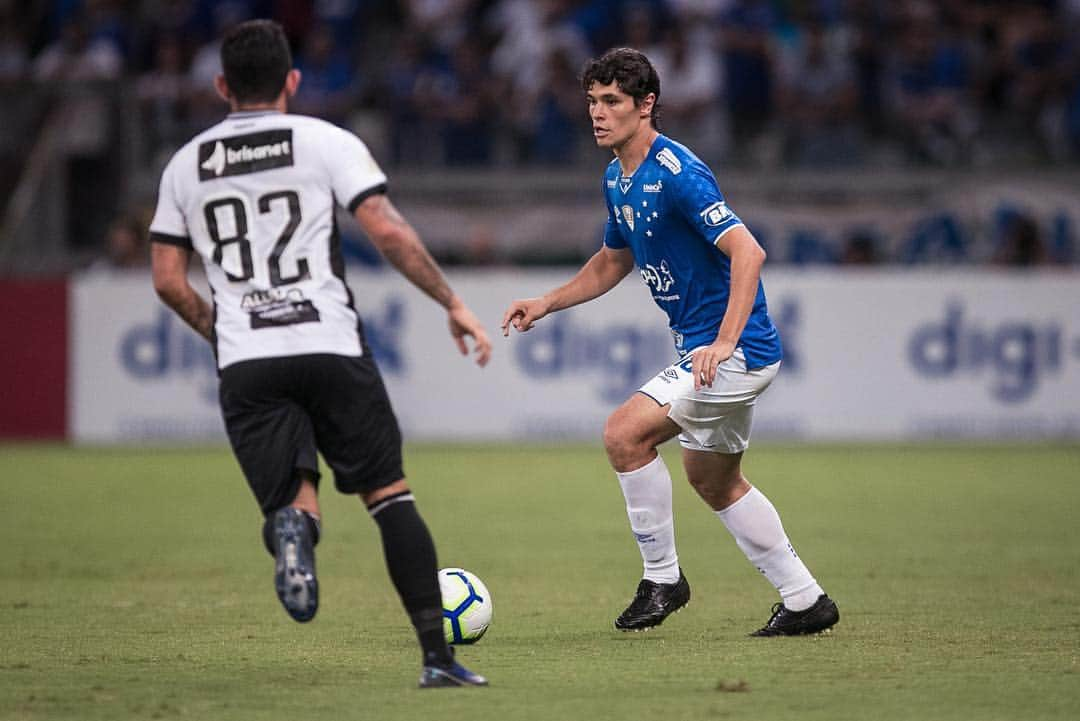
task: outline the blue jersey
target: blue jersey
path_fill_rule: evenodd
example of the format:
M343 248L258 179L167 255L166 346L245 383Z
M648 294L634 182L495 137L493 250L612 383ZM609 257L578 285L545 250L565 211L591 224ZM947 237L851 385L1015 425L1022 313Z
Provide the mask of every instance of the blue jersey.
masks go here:
M658 306L667 314L677 351L681 355L715 341L728 303L730 288L730 259L714 245L723 234L743 223L726 204L711 170L687 148L660 134L655 140L647 156L631 177L623 177L617 158L607 168L603 182L608 214L603 243L611 249L630 248L642 277ZM763 286L759 280L754 306L736 346L742 349L749 369L760 368L782 359L780 338L768 312Z

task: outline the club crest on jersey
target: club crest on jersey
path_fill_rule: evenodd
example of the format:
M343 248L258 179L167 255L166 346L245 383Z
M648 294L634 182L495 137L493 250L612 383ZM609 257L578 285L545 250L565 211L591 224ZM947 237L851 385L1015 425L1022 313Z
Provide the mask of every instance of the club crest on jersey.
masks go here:
M201 143L198 152L198 169L200 182L217 178L246 174L293 165L292 129L279 129L246 134L213 140Z
M631 187L633 182L632 178L623 177L619 179L619 185L621 192L626 193Z
M624 205L620 208L624 220L630 228L631 231L635 230L634 211L630 205Z
M707 226L716 227L733 217L733 213L726 205L724 201L719 201L702 210L699 214L704 220Z
M674 284L675 280L668 267L666 260L661 260L658 268L650 264L646 264L641 270L641 275L645 283L660 293L666 293L671 287Z

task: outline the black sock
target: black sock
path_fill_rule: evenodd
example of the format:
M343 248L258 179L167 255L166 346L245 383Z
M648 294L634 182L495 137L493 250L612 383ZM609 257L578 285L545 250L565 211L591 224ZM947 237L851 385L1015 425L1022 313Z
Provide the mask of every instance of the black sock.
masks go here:
M443 631L442 602L437 576L437 562L434 544L427 527L417 510L411 492L405 492L376 502L368 509L380 528L386 561L391 579L414 626L424 657L424 664L445 666L453 662Z

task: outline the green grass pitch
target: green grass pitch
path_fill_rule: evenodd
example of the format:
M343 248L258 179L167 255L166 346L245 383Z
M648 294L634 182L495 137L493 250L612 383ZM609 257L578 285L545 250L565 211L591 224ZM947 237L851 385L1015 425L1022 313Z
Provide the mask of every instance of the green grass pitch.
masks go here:
M690 606L648 634L620 634L610 626L640 578L640 559L626 523L621 495L600 448L589 446L409 446L405 466L438 546L441 565L467 567L486 581L496 603L492 628L481 642L458 652L465 664L489 676L490 689L418 691L419 653L386 573L376 530L358 501L323 489L325 536L318 550L322 603L317 619L304 626L289 620L272 590L272 562L260 545L258 512L231 456L223 449L77 449L45 445L0 445L0 720L245 719L337 719L600 720L612 719L991 720L1080 719L1080 447L1073 445L800 446L756 444L746 456L745 471L775 502L797 549L841 608L842 622L830 636L791 639L747 639L767 618L775 595L676 471L676 531L682 564L694 592ZM679 469L677 446L665 446L669 467Z

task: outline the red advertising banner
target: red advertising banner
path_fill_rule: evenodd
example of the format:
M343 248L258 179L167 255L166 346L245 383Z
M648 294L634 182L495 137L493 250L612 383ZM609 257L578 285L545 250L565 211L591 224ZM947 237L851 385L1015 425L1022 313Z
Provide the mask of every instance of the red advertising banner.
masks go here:
M68 342L68 284L65 278L41 279L0 280L0 380L0 438L19 439L60 439L65 437L66 428Z

